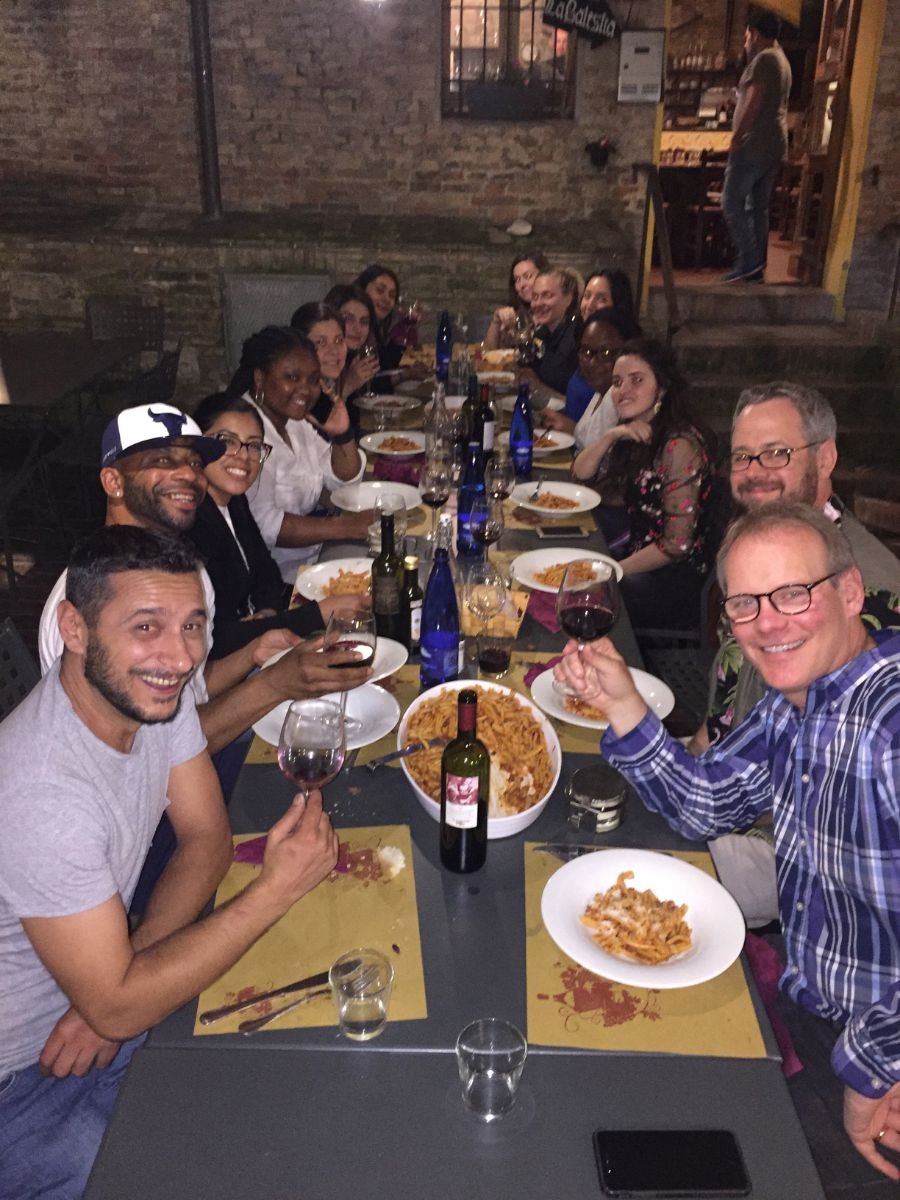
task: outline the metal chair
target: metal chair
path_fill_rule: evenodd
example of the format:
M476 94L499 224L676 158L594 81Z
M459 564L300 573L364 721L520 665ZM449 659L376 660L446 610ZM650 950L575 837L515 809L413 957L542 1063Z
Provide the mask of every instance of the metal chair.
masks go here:
M120 396L119 410L148 403L168 403L174 395L182 343L181 339L174 350L163 352L157 364L130 381Z
M95 295L87 298L85 305L87 329L94 340L109 340L122 338L137 339L141 344L141 350L152 351L161 354L164 346L165 310L161 305L147 305L138 295Z
M9 715L40 679L40 673L37 665L10 618L0 622L0 721Z

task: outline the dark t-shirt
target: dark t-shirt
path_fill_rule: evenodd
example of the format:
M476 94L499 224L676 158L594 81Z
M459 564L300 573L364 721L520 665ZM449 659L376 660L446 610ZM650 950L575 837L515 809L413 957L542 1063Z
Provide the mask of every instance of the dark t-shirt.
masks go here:
M553 332L549 332L545 326L536 331L543 342L544 353L538 364L537 373L542 382L555 391L565 394L569 380L577 368L578 362L575 322L570 318L565 318Z
M761 51L750 61L741 78L738 87L738 102L735 110L733 128L737 128L745 102L746 90L752 82L762 89L762 105L752 126L740 145L741 149L749 158L779 162L785 157L788 145L786 120L788 101L792 79L791 68L779 44Z

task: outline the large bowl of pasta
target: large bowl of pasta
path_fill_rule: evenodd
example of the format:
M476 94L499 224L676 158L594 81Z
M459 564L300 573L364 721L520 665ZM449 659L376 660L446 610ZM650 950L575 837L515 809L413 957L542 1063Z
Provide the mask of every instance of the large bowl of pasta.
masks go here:
M459 680L432 689L417 698L402 717L396 742L400 750L412 742L443 736L453 739L457 732L457 692L474 688L478 694L477 735L491 755L491 790L488 825L489 840L515 835L533 823L544 809L559 780L562 759L559 740L547 717L529 698L502 685L485 681ZM400 761L402 768L423 809L436 821L440 819L440 773L442 749L434 746Z

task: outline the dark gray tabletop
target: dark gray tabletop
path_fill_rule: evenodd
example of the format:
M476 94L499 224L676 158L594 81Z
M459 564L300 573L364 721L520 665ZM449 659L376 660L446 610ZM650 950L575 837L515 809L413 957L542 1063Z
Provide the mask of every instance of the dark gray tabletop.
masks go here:
M51 409L71 394L87 386L141 348L139 339L93 340L87 332L67 333L52 331L37 331L32 333L0 334L0 359L12 407Z
M350 1053L285 1055L276 1048L245 1044L244 1052L220 1046L194 1051L154 1048L137 1051L85 1195L86 1200L340 1200L350 1196L376 1200L596 1200L600 1195L590 1135L597 1128L725 1128L736 1133L751 1181L753 1200L822 1200L823 1194L777 1063L627 1056L528 1056L516 1108L503 1120L487 1128L463 1109L453 1055L374 1054L355 1046Z

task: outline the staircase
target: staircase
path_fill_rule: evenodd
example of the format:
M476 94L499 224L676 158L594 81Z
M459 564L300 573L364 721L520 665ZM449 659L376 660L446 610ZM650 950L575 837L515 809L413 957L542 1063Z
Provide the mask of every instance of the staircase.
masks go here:
M677 288L682 327L672 340L682 367L692 386L693 402L727 449L733 407L743 387L780 379L815 387L829 398L837 415L839 463L834 476L836 492L851 506L857 495L882 499L896 506L900 501L900 398L896 377L896 359L888 346L833 320L833 298L820 289L780 286L702 284ZM649 325L664 330L667 316L661 288L651 288Z

